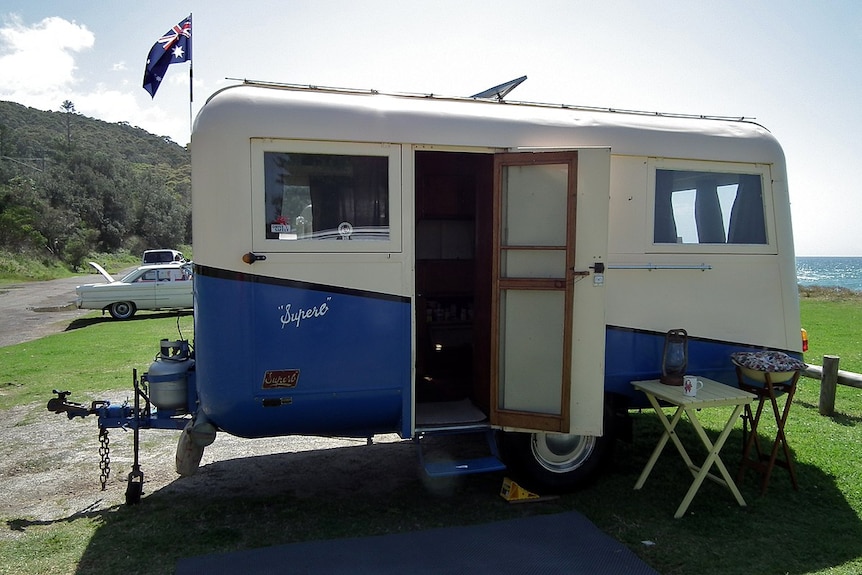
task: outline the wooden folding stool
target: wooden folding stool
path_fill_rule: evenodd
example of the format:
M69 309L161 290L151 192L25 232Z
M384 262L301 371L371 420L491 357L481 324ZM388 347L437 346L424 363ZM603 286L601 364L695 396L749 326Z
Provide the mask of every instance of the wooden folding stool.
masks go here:
M764 372L765 380L762 386L749 384L745 380L741 369L737 365L736 370L740 388L755 394L758 398L756 411L752 413L751 405L746 405L742 414L743 424L743 452L736 482L741 485L746 470L750 468L761 474L761 494L765 494L773 469L776 465L786 468L789 472L793 488L798 491L798 484L794 464L785 433L785 428L798 380L801 372L796 370L791 379L774 384L770 372ZM776 435L769 454L762 451L757 431L766 401L770 403L777 427ZM783 409L779 408L777 396L782 393L786 395ZM783 451L784 459L778 459L779 448Z

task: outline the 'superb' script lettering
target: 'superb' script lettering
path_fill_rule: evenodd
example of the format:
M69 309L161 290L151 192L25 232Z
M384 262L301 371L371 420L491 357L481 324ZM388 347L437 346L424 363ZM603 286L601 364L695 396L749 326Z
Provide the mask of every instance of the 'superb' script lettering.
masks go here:
M278 310L284 310L280 318L282 325L282 329L289 325L299 328L303 320L318 318L324 316L330 309L327 302L331 301L331 297L327 297L326 301L315 307L304 309L302 308L292 309L292 304L286 304L278 306Z

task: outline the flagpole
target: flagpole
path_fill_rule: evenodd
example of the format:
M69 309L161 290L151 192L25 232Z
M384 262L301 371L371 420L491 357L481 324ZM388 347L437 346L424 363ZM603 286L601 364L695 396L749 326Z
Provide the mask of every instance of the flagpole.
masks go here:
M189 115L190 137L191 137L193 118L193 64L194 52L193 54L194 47L192 43L192 58L190 59L189 76L190 99L189 108ZM194 33L194 29L192 21L192 12L189 16L189 21L193 36L191 41L193 42Z

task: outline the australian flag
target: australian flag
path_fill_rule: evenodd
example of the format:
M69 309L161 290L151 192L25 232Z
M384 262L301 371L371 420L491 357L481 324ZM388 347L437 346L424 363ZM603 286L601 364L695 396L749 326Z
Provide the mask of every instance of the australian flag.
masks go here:
M163 35L153 46L150 51L147 59L143 81L143 87L153 98L170 64L191 61L192 40L191 15Z

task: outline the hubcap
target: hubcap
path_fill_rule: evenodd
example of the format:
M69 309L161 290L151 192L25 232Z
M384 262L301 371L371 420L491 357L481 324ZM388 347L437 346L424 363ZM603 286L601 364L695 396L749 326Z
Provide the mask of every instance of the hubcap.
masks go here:
M547 470L556 473L565 473L581 467L589 458L594 450L596 443L596 436L591 436L564 434L533 433L531 440L531 447L533 455L538 463Z

